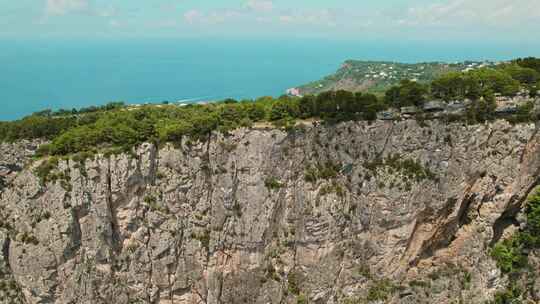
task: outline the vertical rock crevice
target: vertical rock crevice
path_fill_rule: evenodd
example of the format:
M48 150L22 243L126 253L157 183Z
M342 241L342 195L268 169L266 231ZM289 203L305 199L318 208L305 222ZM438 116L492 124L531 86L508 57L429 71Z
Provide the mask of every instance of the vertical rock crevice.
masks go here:
M106 178L106 201L110 218L111 232L112 233L110 243L111 248L118 254L122 251L122 235L119 226L117 215L117 208L113 201L112 177L111 160L110 156L107 160L107 170L105 178Z

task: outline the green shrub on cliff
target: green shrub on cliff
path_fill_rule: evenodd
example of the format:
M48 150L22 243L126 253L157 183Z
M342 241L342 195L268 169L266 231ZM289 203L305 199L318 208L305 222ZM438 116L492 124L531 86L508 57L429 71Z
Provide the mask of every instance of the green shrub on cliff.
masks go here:
M303 294L299 294L296 300L296 303L298 304L308 304L308 298Z
M539 120L537 114L533 112L534 107L534 103L532 102L528 102L519 106L515 115L509 118L508 119L509 122L514 123L520 123Z
M59 162L58 158L54 157L45 160L35 169L35 173L36 175L40 180L41 184L45 184L50 181L54 179L53 171L57 169Z
M424 180L436 180L437 178L436 174L416 160L403 158L400 154L393 154L395 155L390 155L385 158L377 158L371 161L366 161L363 165L366 169L370 171L373 175L377 175L379 167L393 173L397 173L403 176L406 181L413 181L420 182Z
M522 291L519 287L515 285L511 285L511 286L506 289L507 290L501 291L496 293L493 301L490 301L485 304L520 304L523 302L520 300L521 294L522 296Z
M496 261L498 266L503 273L512 273L526 266L527 264L527 257L523 255L523 243L522 243L519 235L506 240L501 241L494 246L491 251L491 255Z
M524 244L525 248L540 248L540 187L528 198L528 202L525 210L527 221L526 229L521 234L521 239Z
M490 253L503 273L510 274L514 281L507 287L507 289L496 294L494 301L488 302L490 304L519 303L519 299L523 292L517 283L517 279L527 269L528 263L528 254L531 249L540 249L540 186L528 197L525 209L526 221L525 228L518 232L508 239L503 240L494 245Z
M493 119L495 114L496 105L493 93L489 91L484 93L484 95L480 99L468 106L465 113L465 117L468 122L472 124L474 123L483 122Z
M398 289L391 281L387 280L381 280L373 283L369 288L366 300L369 302L376 301L385 301Z
M326 180L336 178L342 166L339 164L329 161L323 164L318 164L314 166L308 166L305 171L304 179L308 182L313 183L317 182L320 178Z
M270 190L275 190L280 188L283 187L282 183L275 177L272 176L267 178L264 183L265 183L265 187Z
M300 287L301 279L298 273L293 270L289 273L287 278L288 288L288 292L294 295L300 295L301 291Z

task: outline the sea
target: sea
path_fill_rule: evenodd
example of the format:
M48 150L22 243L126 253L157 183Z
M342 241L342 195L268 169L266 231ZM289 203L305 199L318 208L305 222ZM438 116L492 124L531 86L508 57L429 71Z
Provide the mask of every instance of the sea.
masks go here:
M85 40L79 39L0 39L0 121L18 119L37 111L48 109L71 109L103 104L113 101L122 101L133 104L169 102L198 102L219 100L227 98L248 99L263 96L278 96L284 94L287 89L319 79L335 71L346 59L371 60L384 60L404 62L483 60L505 60L521 56L540 56L540 46L503 43L388 41L305 39L211 39L178 38L174 39L126 39L122 40L102 39Z

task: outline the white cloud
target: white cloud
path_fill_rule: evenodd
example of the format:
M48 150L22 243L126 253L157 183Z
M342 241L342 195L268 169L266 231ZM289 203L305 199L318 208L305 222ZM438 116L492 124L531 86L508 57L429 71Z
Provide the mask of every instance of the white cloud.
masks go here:
M246 0L242 6L235 8L227 8L204 11L196 9L192 9L184 13L183 20L189 24L196 24L194 23L212 25L226 23L233 23L238 24L242 22L256 22L260 23L274 21L277 16L274 12L274 5L272 1L268 0Z
M107 18L114 17L118 15L118 13L117 9L111 6L103 8L96 10L95 14L100 17Z
M339 19L343 16L342 13L334 10L326 9L320 9L322 10L302 11L297 12L293 11L286 12L277 17L278 21L283 24L307 25L314 26L322 26L335 27Z
M202 24L213 25L223 23L230 21L235 21L244 20L250 16L241 11L228 9L216 10L208 12L204 12L197 10L193 9L186 12L183 17L185 22L189 24Z
M87 16L99 17L101 18L110 19L118 16L119 14L118 10L114 6L110 5L98 5L92 0L46 0L45 13L44 17L51 16L60 16L75 13Z
M498 27L504 27L519 24L528 20L533 20L540 21L540 1L536 0L523 0L519 1L513 0L449 0L423 7L410 7L406 15L399 20L399 23L406 25L443 26L448 26L455 27L459 26L484 25Z
M111 19L110 21L109 19L109 26L114 27L118 27L122 24L117 20L115 19Z
M48 15L64 15L71 12L79 12L84 11L89 9L89 4L87 0L47 0L45 10Z
M197 24L211 27L218 24L224 27L217 30L226 28L237 31L280 31L286 28L296 31L322 31L339 29L340 33L375 33L406 34L415 35L419 33L429 34L454 33L464 36L471 34L484 35L494 34L501 30L514 31L524 26L530 29L540 24L540 0L439 0L423 6L411 4L394 9L381 10L364 8L357 6L346 8L339 8L330 2L327 8L316 9L303 6L290 6L278 7L275 1L265 0L244 0L243 5L233 8L228 8L209 10L192 9L184 14L184 22L190 24Z
M274 8L273 2L269 0L248 0L246 4L245 3L245 7L251 10L258 12L269 12L273 10Z
M200 20L203 16L201 12L197 10L193 9L188 11L184 14L184 20L188 23L192 24Z
M183 18L186 23L191 24L200 24L211 25L228 23L237 25L248 24L254 25L254 23L269 25L290 26L305 26L328 27L335 27L337 23L344 11L333 9L325 9L313 10L300 8L298 9L276 9L271 1L252 0L246 2L242 8L234 9L220 9L205 11L194 9L185 12Z
M222 10L220 11L215 11L208 14L206 21L209 23L215 24L220 23L226 22L230 20L237 20L245 16L241 12L234 10Z

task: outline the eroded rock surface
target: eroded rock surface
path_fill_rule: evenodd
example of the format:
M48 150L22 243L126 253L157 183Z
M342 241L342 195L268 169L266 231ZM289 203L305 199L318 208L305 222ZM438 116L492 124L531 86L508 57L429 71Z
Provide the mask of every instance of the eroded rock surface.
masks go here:
M139 147L135 155L100 156L80 162L61 161L57 170L65 176L43 186L33 172L38 163L20 172L1 195L0 208L4 217L0 237L3 253L0 264L14 281L15 294L20 291L27 303L261 303L482 303L506 286L507 281L488 254L490 245L516 230L519 223L519 211L527 196L538 183L540 174L540 137L534 124L511 125L504 121L472 126L431 122L421 125L412 120L399 122L351 122L329 127L318 126L287 133L278 130L240 129L226 137L215 134L207 141L194 145L166 146L159 149L149 144ZM392 155L405 162L390 162Z
M14 179L18 172L22 171L24 167L28 164L35 153L38 146L44 142L40 140L24 140L14 143L0 143L0 192Z

